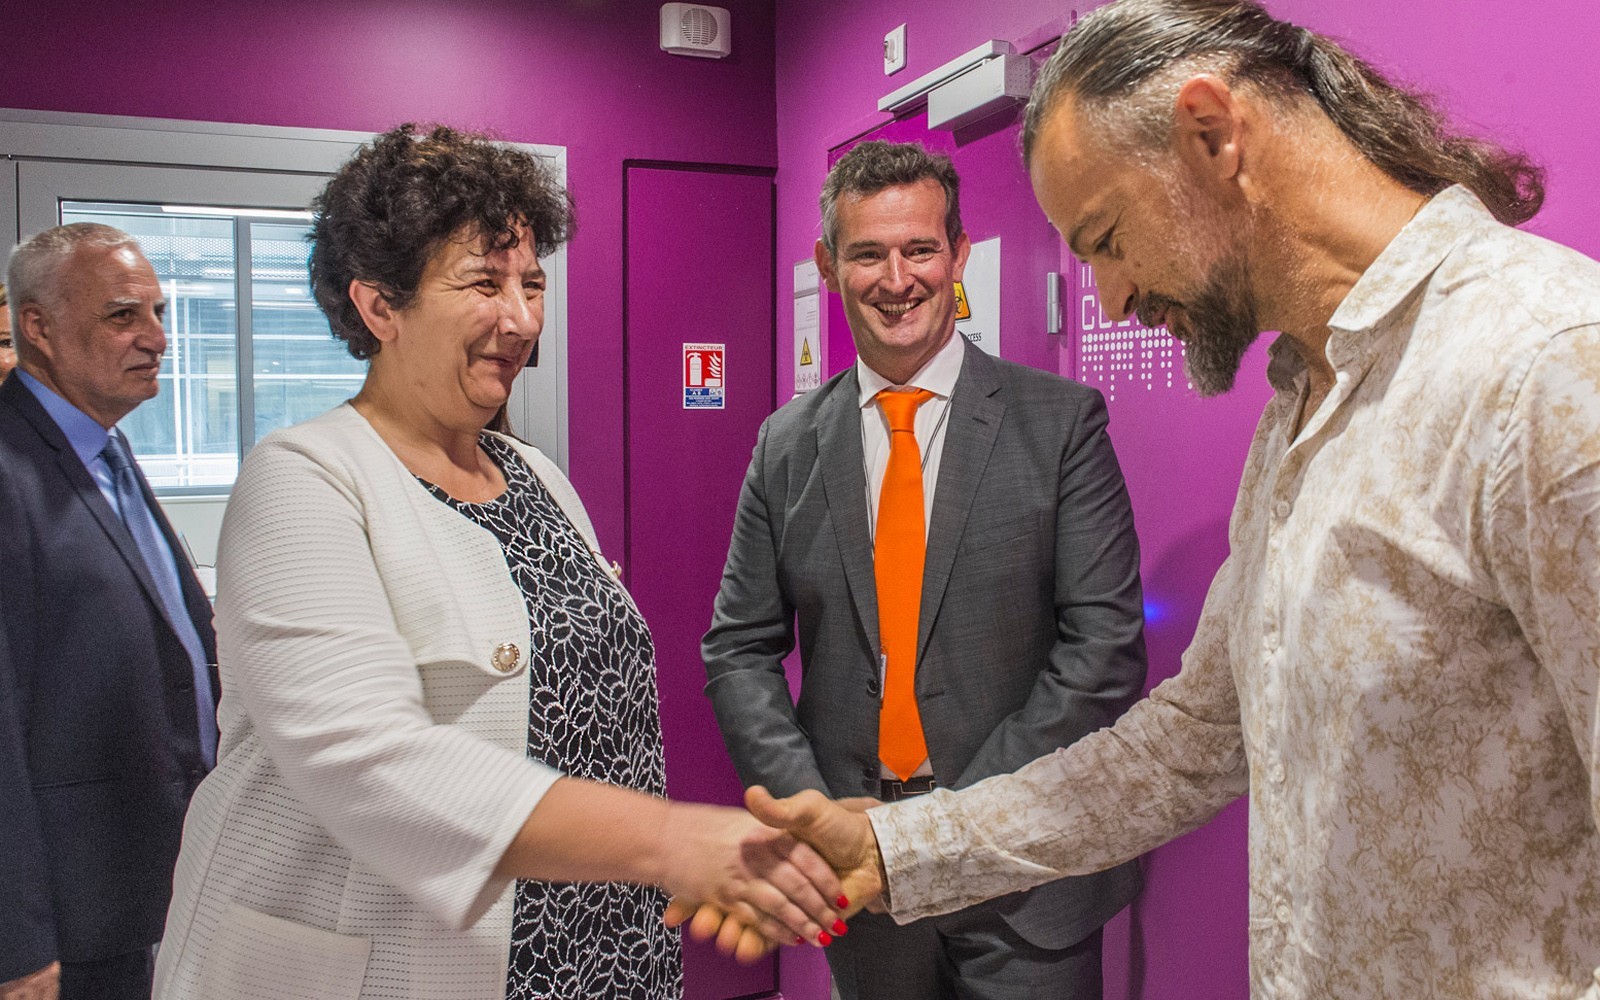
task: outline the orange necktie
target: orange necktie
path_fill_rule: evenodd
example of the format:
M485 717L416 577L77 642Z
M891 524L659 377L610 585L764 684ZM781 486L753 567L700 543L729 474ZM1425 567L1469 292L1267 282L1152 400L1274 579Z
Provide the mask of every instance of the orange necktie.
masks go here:
M886 661L880 714L879 751L881 761L903 780L908 779L928 756L915 694L916 652L925 557L924 498L921 456L913 429L917 408L935 394L924 389L907 392L892 390L881 391L876 397L890 427L890 452L879 497L874 553L881 648Z

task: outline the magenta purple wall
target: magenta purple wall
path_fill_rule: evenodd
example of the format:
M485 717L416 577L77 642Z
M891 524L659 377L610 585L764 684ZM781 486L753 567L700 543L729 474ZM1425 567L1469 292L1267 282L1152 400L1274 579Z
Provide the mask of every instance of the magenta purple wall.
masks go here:
M1592 193L1600 177L1600 121L1585 98L1600 86L1600 63L1593 58L1593 41L1600 29L1600 9L1590 0L1553 0L1535 5L1474 0L1266 0L1274 13L1340 39L1385 71L1434 93L1462 125L1531 151L1550 171L1550 197L1543 213L1527 228L1600 257L1600 198ZM990 38L1006 40L1025 52L1061 34L1074 15L1101 5L1047 0L893 0L864 4L846 0L808 0L777 4L777 58L780 298L789 293L786 266L809 256L820 227L815 199L826 171L826 150L890 120L875 109L879 98ZM882 34L902 23L908 24L908 67L891 77L882 75ZM779 387L793 384L793 357L779 350ZM792 341L792 316L779 310L779 345Z
M740 489L758 427L774 407L773 342L773 171L688 170L630 163L626 197L626 389L628 408L626 581L652 629L660 689L668 794L675 799L740 805L743 788L719 737L712 707L702 691L706 673L698 650L720 582ZM690 943L685 948L685 1000L721 1000L771 991L776 981L772 960L745 967L718 956L710 946ZM685 343L723 344L724 408L686 410L683 387ZM683 252L683 219L696 219L695 237L716 252Z
M0 107L368 131L415 119L488 129L510 140L567 146L570 184L578 204L579 232L569 254L570 468L606 549L621 552L623 487L621 401L622 302L621 241L623 159L652 159L775 167L773 0L717 0L731 10L733 56L721 61L667 55L658 48L658 3L627 0L276 0L269 2L177 0L160 4L81 1L6 4L0 72Z

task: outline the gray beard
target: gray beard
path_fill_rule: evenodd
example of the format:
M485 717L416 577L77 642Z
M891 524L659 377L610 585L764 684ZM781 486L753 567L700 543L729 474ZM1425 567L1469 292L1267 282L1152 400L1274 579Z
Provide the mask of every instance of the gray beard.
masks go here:
M1223 256L1212 265L1199 291L1182 303L1153 293L1139 307L1141 318L1158 315L1166 308L1176 305L1183 311L1186 325L1184 368L1189 380L1201 397L1213 397L1231 391L1246 353L1260 335L1257 306L1253 298L1249 262L1240 242L1226 240L1225 235L1237 228L1174 173L1165 177L1174 206L1192 221L1184 231L1194 243L1188 252L1201 253L1203 244L1228 242Z
M1247 263L1241 253L1222 260L1208 277L1206 284L1192 301L1182 306L1188 325L1185 347L1185 370L1189 380L1202 397L1215 397L1232 389L1246 353L1260 335L1256 306L1251 293Z

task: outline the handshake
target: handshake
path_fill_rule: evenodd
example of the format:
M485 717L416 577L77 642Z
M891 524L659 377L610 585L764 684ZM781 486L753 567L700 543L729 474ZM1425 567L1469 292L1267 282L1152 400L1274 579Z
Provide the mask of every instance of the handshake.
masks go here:
M684 925L695 940L713 940L721 952L752 963L782 943L825 946L846 932L845 918L876 902L885 889L882 861L866 809L881 804L872 798L845 799L837 802L811 789L785 799L776 799L762 786L750 787L745 796L749 817L727 809L699 807L710 827L721 828L717 846L733 850L698 853L699 867L704 869L708 857L726 856L720 871L698 871L692 885L669 877L661 881L672 895L664 917L670 927ZM704 828L691 841L720 831Z

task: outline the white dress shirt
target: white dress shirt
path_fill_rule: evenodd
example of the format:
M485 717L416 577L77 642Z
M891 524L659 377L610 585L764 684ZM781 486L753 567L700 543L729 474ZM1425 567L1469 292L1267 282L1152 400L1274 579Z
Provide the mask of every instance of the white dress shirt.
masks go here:
M863 451L868 484L869 534L875 537L878 501L888 459L890 434L887 419L874 398L884 389L916 390L924 389L934 393L936 397L923 403L916 413L915 434L923 463L924 532L931 521L933 503L945 435L946 413L961 369L964 353L963 336L954 331L946 344L902 386L897 386L858 359L857 376L862 417Z

